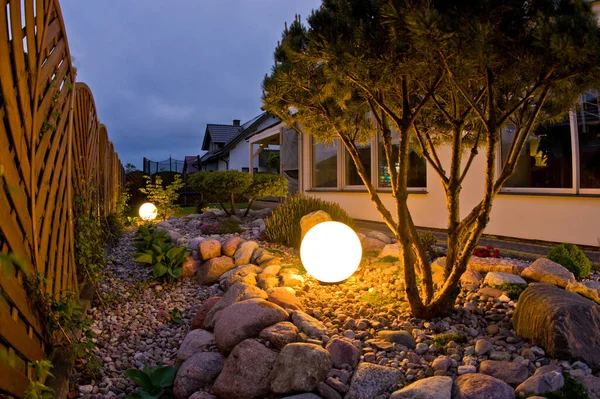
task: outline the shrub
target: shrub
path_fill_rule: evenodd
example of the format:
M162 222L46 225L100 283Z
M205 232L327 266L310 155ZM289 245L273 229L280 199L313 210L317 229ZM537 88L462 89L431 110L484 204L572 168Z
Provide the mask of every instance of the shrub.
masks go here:
M253 175L252 182L246 191L246 196L251 199L244 215L245 217L251 208L252 203L258 198L275 197L285 197L288 193L288 183L287 179L280 175L261 173L258 174Z
M160 219L165 220L176 213L179 207L175 204L179 196L178 192L184 185L180 175L178 173L174 178L172 183L163 188L163 180L159 175L155 176L155 180L153 184L151 176L145 176L146 182L146 187L138 189L147 196L147 200L155 205L157 209L157 214Z
M332 220L340 222L354 228L354 221L338 204L313 197L305 197L301 193L289 198L286 203L281 205L276 209L272 213L265 221L267 239L272 242L285 245L290 247L299 248L301 243L301 236L300 219L309 213L319 210L325 211L331 216Z
M204 179L211 174L211 172L203 171L199 171L188 175L187 180L187 184L189 189L196 192L201 192L204 190L203 183Z
M169 237L167 232L163 230L155 230L155 228L152 224L147 227L143 226L139 227L134 236L134 240L132 246L141 252L152 249L153 245L158 245L160 246L170 241L170 237Z
M527 288L526 284L505 283L503 284L494 286L493 288L496 288L506 292L508 297L513 301L517 301L519 298L522 292Z
M198 200L200 201L196 201L195 205L196 209L196 212L200 214L204 212L209 209L209 206L207 202L203 200Z
M431 232L427 232L419 235L419 239L424 248L429 256L430 260L433 260L443 255L433 246L437 244L437 237Z
M479 247L474 250L473 253L474 256L485 258L490 257L498 258L500 257L500 253L499 249L495 249L492 245L488 245L487 247Z
M127 398L139 398L156 399L172 397L172 388L178 369L177 367L170 367L164 366L154 367L146 366L143 370L131 369L124 371L124 374L136 383L137 387L137 392L129 395Z
M433 341L433 345L439 348L445 348L449 343L453 341L457 343L460 343L464 341L464 337L461 335L457 333L442 333L444 334L439 334L434 337Z
M152 248L141 252L133 253L134 261L149 264L153 266L152 275L155 280L163 280L170 283L180 277L182 273L182 266L185 258L192 253L183 246L176 246L172 243L165 243L161 245L152 245Z
M203 178L202 185L205 191L212 195L214 195L227 215L235 215L235 199L236 195L244 195L252 182L252 177L250 174L233 170L211 172ZM227 210L223 203L230 201L231 203L231 209Z
M547 258L562 265L574 274L576 278L584 278L588 276L591 270L591 263L584 253L574 244L560 244L551 249L547 256Z

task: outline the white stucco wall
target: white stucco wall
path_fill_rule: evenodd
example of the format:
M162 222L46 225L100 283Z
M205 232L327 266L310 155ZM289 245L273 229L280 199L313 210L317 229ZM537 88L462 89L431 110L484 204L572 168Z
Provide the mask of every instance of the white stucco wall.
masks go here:
M229 158L229 170L235 170L242 171L242 168L249 168L249 143L243 140L230 149ZM258 167L258 156L254 161L254 167Z
M598 246L600 237L600 197L544 195L501 194L495 198L490 222L484 233L494 235L555 242L569 242L583 245ZM302 174L302 187L307 194L338 203L354 218L366 220L382 221L366 192L325 192L310 190L310 142L305 135L303 139ZM442 186L436 174L428 164L427 175L427 193L409 195L409 208L417 226L445 229L447 220L447 214ZM461 213L464 217L482 197L484 176L484 155L476 157L464 182L461 198ZM450 147L439 148L439 156L447 171L450 161ZM394 201L390 193L381 193L381 198L386 206L395 214Z

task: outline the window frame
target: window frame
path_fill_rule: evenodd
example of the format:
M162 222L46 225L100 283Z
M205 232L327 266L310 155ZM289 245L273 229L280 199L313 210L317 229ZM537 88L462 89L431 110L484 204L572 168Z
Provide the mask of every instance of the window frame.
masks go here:
M376 191L386 193L392 193L392 187L379 187L379 146L383 141L383 137L379 134L377 134L375 153L374 157L375 167L372 167L372 171L375 177L371 180L375 182ZM408 193L428 193L428 189L427 187L430 168L429 163L425 160L425 187L407 187Z
M322 143L316 143L314 136L310 135L309 138L309 164L309 172L308 176L309 182L309 186L311 191L318 191L325 192L340 191L340 163L341 159L340 154L340 148L341 146L338 139L336 137L333 141L336 147L336 187L315 187L314 176L315 171L314 168L314 150L315 144L324 144Z
M341 169L338 162L338 168L340 172L338 174L338 182L341 175L341 191L348 191L367 192L367 188L364 184L360 184L356 185L347 184L347 170L346 161L353 162L345 147L342 145ZM369 148L370 152L370 170L371 172L369 177L372 185L374 181L374 167L373 169L374 152L373 139L370 139L368 143Z

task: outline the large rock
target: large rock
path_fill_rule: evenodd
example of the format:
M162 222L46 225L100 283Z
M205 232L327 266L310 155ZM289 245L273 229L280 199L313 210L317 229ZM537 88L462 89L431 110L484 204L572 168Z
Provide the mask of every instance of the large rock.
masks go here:
M333 365L333 367L342 369L344 365L349 365L355 368L358 364L360 359L361 351L349 341L345 339L334 338L329 340L326 346L326 350L329 352Z
M270 293L267 300L280 306L285 309L296 310L304 310L304 308L299 300L296 295L282 290L278 290Z
M378 256L378 258L383 258L388 256L397 258L401 261L401 256L400 252L399 245L398 243L394 243L392 244L387 244L381 251Z
M238 236L234 236L225 241L222 246L222 251L223 255L229 256L232 257L235 253L239 245L240 244L245 241L244 239Z
M302 332L310 336L316 337L320 338L327 333L327 330L323 323L309 315L301 311L297 310L292 312L291 318L294 325Z
M367 237L369 237L377 239L385 243L386 244L390 244L392 243L392 239L386 234L382 232L375 230L371 230L367 235Z
M486 374L499 379L514 387L515 387L524 382L529 376L529 371L527 367L520 363L504 361L486 360L480 364L480 373Z
M521 384L516 389L516 393L521 396L540 395L551 392L555 392L561 389L564 385L564 378L561 372L555 370L543 373L536 373Z
M208 260L201 266L198 272L197 279L199 284L206 285L210 285L218 282L220 276L224 273L234 268L234 264L232 258L227 256L222 256L218 257L215 257Z
M271 343L275 348L280 349L291 343L295 342L297 338L298 330L296 326L290 322L283 322L277 323L264 329L260 332L259 337L260 338Z
M460 280L461 284L466 285L464 284L469 285L478 286L480 285L483 279L483 278L480 272L470 269L468 269L461 275Z
M327 378L331 365L330 357L328 352L320 346L306 343L293 343L284 347L278 356L274 366L273 367L271 388L274 393L281 394L297 391L302 392L309 392L315 389L319 382L323 381Z
M204 328L213 329L215 321L221 311L233 303L253 298L259 298L266 299L267 295L266 292L256 287L242 283L237 283L230 287L220 299L208 312L204 322Z
M196 353L205 351L211 346L215 344L214 335L206 330L196 329L189 332L184 339L177 353L177 359L180 361L184 361L188 359Z
M596 302L600 304L600 281L592 281L576 282L578 281L571 282L570 280L565 288L569 291L577 293Z
M202 389L209 389L223 368L225 358L220 353L212 352L199 352L187 359L178 370L174 383L173 392L176 399L187 399L194 393Z
M387 244L384 242L378 239L370 237L365 237L361 242L363 250L363 251L368 252L376 252L379 254Z
M513 325L517 335L523 338L535 339L539 342L549 356L561 359L580 360L596 369L600 368L600 306L592 301L574 293L566 291L549 284L533 283L520 295L519 304L513 316Z
M214 296L216 297L211 297L206 300L198 309L191 322L191 329L204 329L204 322L206 318L208 313L214 305L218 302L220 298L219 296Z
M213 387L216 394L221 398L236 399L245 399L262 398L268 395L270 391L270 383L269 375L274 364L277 358L277 353L267 348L255 340L249 338L236 346L226 360L222 372L218 377Z
M214 258L221 256L221 243L214 239L208 239L200 242L199 245L199 253L201 260L205 261Z
M453 391L452 399L515 399L515 390L503 381L485 374L473 373L463 374L456 379Z
M252 256L253 251L259 246L257 242L253 241L247 241L240 244L237 249L233 256L236 267L237 266L249 264Z
M313 227L320 223L327 221L331 221L332 220L331 216L327 213L321 210L317 210L308 214L304 216L300 219L301 237L302 239L308 231Z
M585 390L589 397L589 399L600 399L600 378L592 375L587 375L579 379L579 382L583 385Z
M200 262L196 260L191 256L187 256L184 261L182 265L182 277L186 278L190 278L196 276L197 271L200 269Z
M467 268L469 269L477 271L481 273L498 272L520 275L525 268L523 265L515 264L509 260L501 258L492 258L494 257L483 258L475 256L471 256Z
M518 284L525 285L528 283L524 279L517 275L508 273L496 272L488 272L484 280L484 284L491 286L497 286L505 284Z
M279 322L287 320L289 316L287 312L279 306L259 298L255 298L235 303L223 310L216 321L214 330L216 343L219 349L224 352L229 352L239 343L248 338L258 337L259 333L265 328Z
M357 367L351 381L350 388L344 399L371 399L390 391L394 390L399 386L404 384L403 374L399 369L395 368L377 365L366 362L362 362Z
M417 381L393 393L392 394L389 399L451 399L453 382L451 377L441 376L432 376L434 377L425 378Z
M239 282L242 282L249 285L256 285L256 278L257 274L261 271L261 267L250 264L238 266L230 270L225 273L219 278L219 282L226 291L230 287Z
M395 344L399 344L407 347L410 349L415 349L416 345L416 341L409 332L401 330L381 330L377 333L377 337L385 341L390 342Z
M575 276L571 272L561 265L546 258L540 258L535 261L521 273L521 276L530 280L552 284L565 288L569 282L575 281Z

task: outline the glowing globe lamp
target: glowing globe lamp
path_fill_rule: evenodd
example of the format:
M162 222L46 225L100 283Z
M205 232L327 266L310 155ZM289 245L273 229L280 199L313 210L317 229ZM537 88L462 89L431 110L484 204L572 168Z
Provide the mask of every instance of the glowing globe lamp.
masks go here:
M139 215L141 219L145 221L149 221L154 220L157 216L157 209L155 205L151 203L144 203L139 209Z
M357 270L362 258L362 248L360 240L356 233L349 227L342 223L330 221L317 224L306 233L301 244L300 255L302 263L309 274L319 281L330 283L340 282L348 278Z

